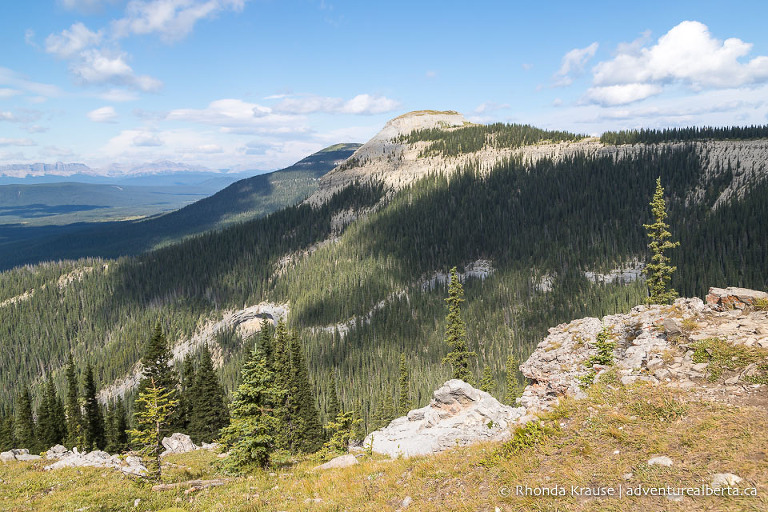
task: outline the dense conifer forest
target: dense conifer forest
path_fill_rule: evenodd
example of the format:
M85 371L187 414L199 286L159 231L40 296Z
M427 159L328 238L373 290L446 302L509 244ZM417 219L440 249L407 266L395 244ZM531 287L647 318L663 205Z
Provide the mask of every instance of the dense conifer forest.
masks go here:
M754 125L746 127L693 127L658 129L623 130L616 132L609 131L602 134L600 141L605 144L617 145L642 143L653 144L668 142L681 142L711 140L748 140L768 138L768 125Z
M351 185L318 209L305 204L288 208L265 217L134 257L111 260L92 259L18 268L0 275L0 368L0 409L5 417L27 415L25 388L30 387L30 408L38 406L51 373L55 388L64 396L67 359L72 352L82 381L90 363L97 388L130 372L157 324L170 341L189 336L206 320L219 318L223 309L237 309L264 301L290 304L289 326L301 340L320 421L325 425L336 410L353 411L364 420L362 429L370 429L396 413L401 399L402 360L409 374L409 398L415 406L423 405L433 389L451 375L451 367L440 364L450 349L444 344L447 280L432 280L435 274L481 259L490 261L494 271L484 279L467 278L464 282L467 349L477 354L469 368L499 398L521 378L506 367L510 357L524 361L549 327L584 315L598 316L625 310L643 301L645 284L590 282L584 271L604 272L636 259L648 259L644 226L650 219L649 203L658 177L665 188L671 233L682 245L670 255L677 268L672 284L682 296L703 295L709 286L768 287L768 260L762 245L768 234L768 182L752 183L741 198L712 209L719 192L733 177L724 168L710 183L702 202L686 200L703 179L700 159L693 144L646 149L626 158L576 156L557 162L544 159L529 167L511 158L484 175L473 164L450 176L430 176L396 193L372 183ZM241 370L258 340L241 338L235 330L218 333L224 364L216 372L228 396L241 382ZM334 215L352 210L364 214L342 231L331 227Z

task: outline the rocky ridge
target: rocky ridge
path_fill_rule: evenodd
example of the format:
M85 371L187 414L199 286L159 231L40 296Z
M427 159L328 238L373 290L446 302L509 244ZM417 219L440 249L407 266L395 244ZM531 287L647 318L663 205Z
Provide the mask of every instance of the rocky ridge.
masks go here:
M602 318L583 318L551 328L547 336L520 369L533 382L526 387L516 407L501 404L496 399L460 380L450 380L435 392L429 405L412 411L365 437L364 446L374 452L394 457L433 454L456 446L491 440L502 441L510 436L510 427L532 421L558 404L562 397L587 398L584 388L601 379L623 385L632 385L639 382L652 386L667 386L687 391L692 399L724 401L736 405L753 405L768 409L768 399L764 391L768 381L768 293L740 288L711 288L705 302L698 298L681 298L667 306L636 306L627 314L610 315ZM596 364L598 335L605 328L610 340L613 345L613 364Z
M657 144L605 145L595 138L587 138L576 142L544 143L516 148L495 148L487 146L475 153L464 153L454 157L420 155L430 142L405 143L398 141L399 137L417 130L436 128L455 130L470 124L460 113L452 111L418 111L407 113L389 121L380 132L355 152L349 159L319 179L319 189L306 200L311 204L317 205L330 198L333 193L356 181L379 180L396 190L430 174L450 174L469 163L476 163L482 172L486 172L505 159L516 158L529 165L545 158L557 161L580 154L588 156L608 156L619 159L633 156L643 151L694 146L705 171L699 185L686 196L687 203L696 203L703 199L709 183L730 169L733 177L721 192L712 208L716 208L734 196L741 197L749 186L768 175L766 164L768 149L768 140L678 142Z

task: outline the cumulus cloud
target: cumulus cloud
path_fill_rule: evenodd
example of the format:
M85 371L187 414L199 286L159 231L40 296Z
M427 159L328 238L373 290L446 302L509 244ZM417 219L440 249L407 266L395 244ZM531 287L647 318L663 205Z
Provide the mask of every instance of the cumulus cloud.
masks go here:
M736 38L730 38L723 41L713 37L706 25L696 21L684 21L673 28L650 46L641 41L620 45L614 58L597 64L593 70L593 87L586 92L585 99L599 104L612 105L635 102L660 93L667 86L674 84L682 85L696 91L750 86L768 81L768 56L757 56L747 60L753 45Z
M21 94L21 91L15 89L9 88L0 88L0 98L6 98Z
M598 48L598 43L594 42L586 47L581 49L577 48L569 51L563 56L560 69L554 74L554 86L558 87L571 85L576 78L584 73L584 69L586 65L594 56Z
M71 58L86 48L97 45L101 42L103 35L102 31L94 32L90 31L82 22L76 22L68 29L63 30L60 34L52 34L47 37L45 43L45 51L63 59Z
M35 146L36 144L32 139L24 138L25 139L13 138L4 138L0 137L0 146L6 147L9 146L25 147L26 146Z
M126 61L128 55L124 53L115 53L99 49L90 49L80 53L81 58L72 64L70 68L73 74L84 84L118 84L138 89L145 92L153 92L159 90L162 86L162 82L150 76L137 76L131 67Z
M95 122L108 123L116 122L118 116L113 106L105 106L92 111L87 114L88 118Z
M484 102L474 109L475 114L480 114L493 112L510 108L510 105L506 103Z
M306 132L308 129L302 116L283 113L275 113L271 108L237 99L222 99L211 102L206 109L177 109L168 113L165 119L172 121L184 121L217 126L225 133L295 133Z
M390 112L399 108L400 102L386 97L366 94L360 94L348 100L340 98L328 97L313 95L306 95L287 97L273 107L275 112L291 114L332 113L370 115Z
M214 16L220 12L226 10L239 11L243 9L246 0L131 0L126 7L125 17L113 23L113 29L116 37L125 37L132 34L147 34L156 33L160 35L162 39L168 42L176 41L185 37L193 30L195 24L200 20Z

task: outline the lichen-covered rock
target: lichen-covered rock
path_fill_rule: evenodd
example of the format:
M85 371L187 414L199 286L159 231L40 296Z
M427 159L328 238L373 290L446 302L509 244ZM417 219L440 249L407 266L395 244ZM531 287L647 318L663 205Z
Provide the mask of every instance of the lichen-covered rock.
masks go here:
M518 421L525 413L525 408L504 405L487 393L476 389L462 380L452 379L434 392L432 400L428 406L410 411L406 416L395 419L389 425L370 434L365 438L364 445L374 452L394 457L401 456L405 457L437 453L456 446L462 446L481 441L504 440L510 436L510 427Z
M768 293L754 290L734 287L721 288L711 287L706 298L707 304L714 309L721 311L732 309L743 309L747 306L754 305L756 300L760 300L764 301L768 300Z

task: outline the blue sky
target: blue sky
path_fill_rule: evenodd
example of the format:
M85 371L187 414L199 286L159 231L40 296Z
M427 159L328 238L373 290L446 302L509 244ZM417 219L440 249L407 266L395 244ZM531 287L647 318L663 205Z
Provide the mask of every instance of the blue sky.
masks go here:
M596 135L608 129L701 125L768 124L768 2L645 1L633 2L392 1L382 2L327 0L32 0L25 2L4 2L0 10L0 164L43 162L81 162L96 167L167 159L217 169L278 169L335 142L364 142L391 118L408 111L423 109L456 109L475 122L515 122Z

